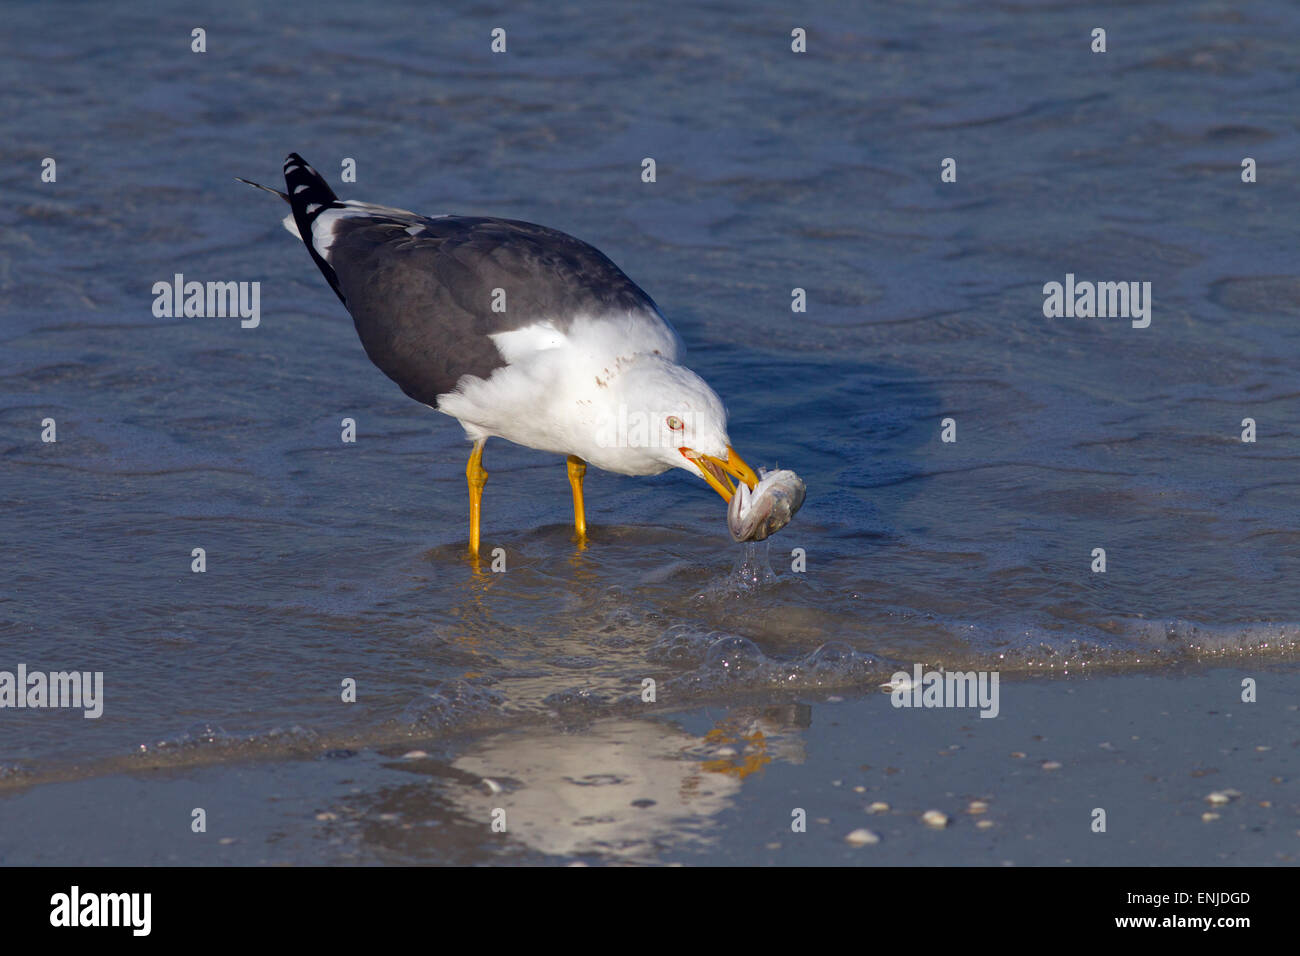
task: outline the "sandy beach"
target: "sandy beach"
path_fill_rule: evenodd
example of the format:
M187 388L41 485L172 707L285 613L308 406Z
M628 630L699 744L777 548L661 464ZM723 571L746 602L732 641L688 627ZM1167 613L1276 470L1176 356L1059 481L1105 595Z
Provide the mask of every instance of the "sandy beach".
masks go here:
M0 791L0 862L54 865L616 864L925 866L1293 866L1300 857L1300 738L1297 734L1300 669L1264 665L1251 669L1201 668L1188 673L1022 679L1003 683L1001 717L981 720L971 711L895 709L886 693L764 697L643 717L605 718L466 737L323 749L241 760L196 753L161 762L129 757L90 776ZM1241 677L1258 680L1259 702L1240 703ZM207 810L207 832L190 831L195 806ZM1096 809L1105 809L1105 832L1093 831ZM793 830L800 809L807 826ZM503 810L504 831L493 826Z

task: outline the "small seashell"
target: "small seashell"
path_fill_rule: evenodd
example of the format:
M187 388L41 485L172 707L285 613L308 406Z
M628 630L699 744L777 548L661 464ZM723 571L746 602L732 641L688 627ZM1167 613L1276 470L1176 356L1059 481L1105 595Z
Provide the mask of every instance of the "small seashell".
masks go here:
M978 800L972 800L967 808L967 812L971 814L982 814L986 812L988 808L988 804L984 801Z
M874 845L880 843L880 837L872 831L864 828L859 828L848 834L845 838L846 842L854 846Z
M1204 799L1213 805L1224 805L1230 802L1234 798L1231 793L1223 791L1215 791L1207 795Z
M891 806L887 803L882 801L877 801L872 803L865 808L867 813L875 814L888 812Z
M921 819L924 824L932 828L939 829L945 828L948 824L949 820L948 816L943 812L936 810L928 810L922 815Z

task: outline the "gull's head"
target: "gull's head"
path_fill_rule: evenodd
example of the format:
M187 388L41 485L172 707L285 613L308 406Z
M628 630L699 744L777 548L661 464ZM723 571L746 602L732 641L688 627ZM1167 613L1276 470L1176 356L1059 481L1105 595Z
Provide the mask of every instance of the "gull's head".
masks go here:
M605 404L607 420L598 427L598 441L604 448L619 449L630 473L644 474L661 472L673 467L680 468L705 481L729 503L736 489L733 477L752 489L760 479L732 448L727 432L727 413L720 398L702 378L689 369L655 355L639 355L609 379L611 401Z

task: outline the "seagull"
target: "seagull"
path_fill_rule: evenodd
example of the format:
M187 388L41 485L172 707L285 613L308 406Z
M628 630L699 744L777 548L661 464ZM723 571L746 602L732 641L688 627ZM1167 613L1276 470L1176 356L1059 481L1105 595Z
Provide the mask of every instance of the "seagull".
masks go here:
M278 195L291 206L283 227L303 241L314 262L351 316L367 357L410 398L458 420L472 446L466 469L470 508L469 553L478 559L483 491L488 475L482 464L485 441L496 436L520 445L566 456L576 536L585 546L587 531L582 487L587 465L623 475L653 475L678 467L703 480L730 504L740 481L752 492L760 478L731 447L723 401L701 377L681 364L682 341L650 297L595 247L557 230L511 219L450 215L425 216L399 209L336 197L324 178L295 152L284 162L285 193L244 179L240 181Z

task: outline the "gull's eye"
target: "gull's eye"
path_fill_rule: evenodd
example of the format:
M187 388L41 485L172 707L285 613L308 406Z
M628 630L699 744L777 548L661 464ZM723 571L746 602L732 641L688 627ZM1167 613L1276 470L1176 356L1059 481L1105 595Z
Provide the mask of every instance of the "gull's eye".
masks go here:
M666 421L667 426L672 430L679 431L684 428L684 424L682 420L675 416L669 416Z

